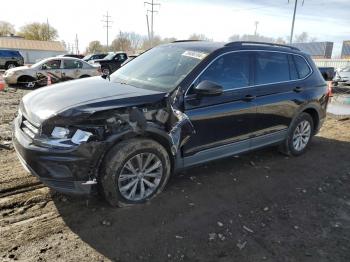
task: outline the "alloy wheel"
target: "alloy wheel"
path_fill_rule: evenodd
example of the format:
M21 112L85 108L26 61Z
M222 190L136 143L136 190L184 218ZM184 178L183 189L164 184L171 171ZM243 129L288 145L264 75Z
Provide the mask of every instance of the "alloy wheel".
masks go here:
M305 120L304 120L300 122L296 128L293 135L293 146L296 151L302 151L307 145L310 139L311 135L311 125L309 121Z
M121 170L120 174L118 178L118 188L121 195L126 199L130 201L141 201L145 199L151 195L157 190L162 178L163 172L163 168L162 163L158 156L152 153L139 153L131 158L126 162Z

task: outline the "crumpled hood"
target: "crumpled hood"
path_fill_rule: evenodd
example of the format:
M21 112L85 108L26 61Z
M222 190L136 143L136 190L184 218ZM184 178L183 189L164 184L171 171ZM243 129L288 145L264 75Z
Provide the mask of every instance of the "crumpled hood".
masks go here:
M115 108L120 108L130 106L139 105L157 102L164 98L166 93L137 88L129 85L111 82L98 76L84 79L69 81L38 89L24 96L21 103L21 111L31 121L39 125L47 119L59 114L65 114L65 112L93 112Z

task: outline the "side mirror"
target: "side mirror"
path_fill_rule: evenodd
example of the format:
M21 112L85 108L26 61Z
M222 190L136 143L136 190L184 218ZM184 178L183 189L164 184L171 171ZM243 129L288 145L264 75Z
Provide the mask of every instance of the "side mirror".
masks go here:
M200 82L193 90L195 94L197 94L205 96L210 96L219 95L223 93L223 87L216 83L211 81L205 80L201 82Z

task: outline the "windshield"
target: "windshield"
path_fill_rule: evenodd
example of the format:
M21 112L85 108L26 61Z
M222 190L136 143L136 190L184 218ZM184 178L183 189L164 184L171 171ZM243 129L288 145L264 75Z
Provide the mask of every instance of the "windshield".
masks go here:
M94 54L88 54L90 55L86 55L83 59L84 60L90 59L93 55Z
M175 45L167 45L154 48L141 55L126 64L114 73L111 76L112 81L117 82L125 83L136 87L168 92L174 89L193 69L196 66L207 56L207 53L191 50L184 49Z
M29 67L35 68L39 67L46 62L50 60L48 59L45 59L41 60L34 64Z
M116 55L113 53L112 53L108 54L108 55L104 57L104 59L109 60L114 59L112 58Z

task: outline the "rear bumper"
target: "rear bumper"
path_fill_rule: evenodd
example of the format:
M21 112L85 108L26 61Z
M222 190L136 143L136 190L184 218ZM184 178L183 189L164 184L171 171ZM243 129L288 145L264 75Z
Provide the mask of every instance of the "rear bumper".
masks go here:
M78 146L73 149L65 150L51 148L41 147L34 145L29 137L23 133L19 126L17 118L13 123L12 141L19 159L25 169L32 174L37 177L46 185L60 192L69 194L82 195L88 195L94 190L94 183L86 183L87 181L91 182L92 177L94 177L95 167L97 165L100 155L97 150L90 150L86 144Z

